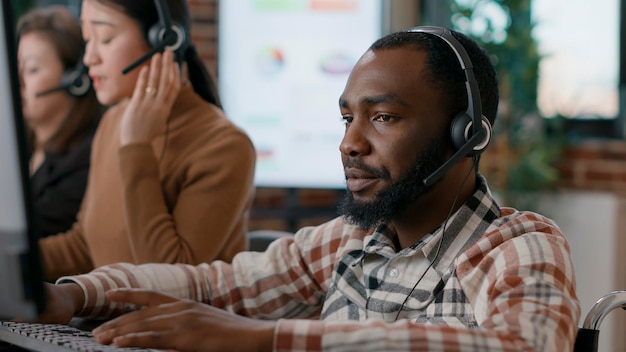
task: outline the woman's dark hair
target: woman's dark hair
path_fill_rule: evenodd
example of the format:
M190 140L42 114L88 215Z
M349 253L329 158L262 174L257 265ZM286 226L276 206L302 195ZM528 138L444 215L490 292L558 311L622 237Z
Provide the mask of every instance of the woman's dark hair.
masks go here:
M25 14L18 20L16 32L18 42L24 35L34 33L49 41L55 49L63 65L64 70L73 69L80 63L84 49L84 44L81 33L80 21L66 7L55 5L46 7L36 7ZM53 153L64 153L72 149L86 135L94 131L104 111L104 107L98 102L94 91L91 87L87 94L81 97L73 97L73 103L72 107L54 135L44 144L44 151ZM34 132L29 130L29 143L33 148L34 138Z
M214 80L199 57L191 43L188 43L184 56L184 60L187 64L188 72L188 77L191 82L194 89L203 99L221 108L221 104L216 85ZM147 42L149 43L148 36L148 32L153 25L159 22L159 18L155 2L155 0L92 0L121 11L138 22L144 33ZM191 31L190 32L191 25L188 5L186 0L164 0L168 5L172 21L177 23L184 28L188 42L190 41Z
M442 94L444 103L451 118L467 108L467 94L465 90L465 77L458 59L451 47L444 40L433 34L417 32L397 32L386 36L373 43L369 50L375 51L384 49L411 46L417 50L427 53L427 63L428 79L434 87L438 88ZM482 113L493 126L495 122L499 100L498 83L495 69L487 53L472 40L463 34L451 30L452 35L460 42L472 62L474 74L478 85L482 104Z

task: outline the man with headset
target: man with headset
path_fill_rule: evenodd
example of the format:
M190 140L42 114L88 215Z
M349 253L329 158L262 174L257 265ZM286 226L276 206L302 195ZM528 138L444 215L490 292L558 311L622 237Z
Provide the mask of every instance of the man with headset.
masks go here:
M348 189L342 208L344 215L319 226L300 229L293 238L278 239L263 253L242 252L229 264L220 261L196 266L158 264L106 266L86 275L62 278L56 285L48 285L50 309L41 317L42 321L67 321L72 315L113 317L122 313L122 307L143 307L108 322L93 331L100 343L179 350L370 351L410 350L491 351L513 350L566 351L573 347L580 311L575 291L575 275L567 240L553 221L535 213L500 207L491 195L485 179L477 171L478 157L488 144L498 105L497 79L488 57L475 43L463 35L438 27L418 27L378 39L354 66L339 103L346 131L340 147Z

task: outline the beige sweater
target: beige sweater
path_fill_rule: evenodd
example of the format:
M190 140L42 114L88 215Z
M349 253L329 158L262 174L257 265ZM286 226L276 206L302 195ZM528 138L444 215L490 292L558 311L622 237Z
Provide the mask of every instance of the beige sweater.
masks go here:
M254 147L246 134L230 122L218 108L202 100L189 85L181 90L172 110L167 134L156 138L151 144L135 144L119 148L120 120L126 104L121 103L109 109L100 124L93 142L90 171L86 193L76 222L68 232L41 239L39 243L46 280L53 280L61 276L87 272L102 265L119 262L141 263L156 262L197 264L218 259L228 261L238 252L247 249L246 235L248 214L254 195L253 183L255 159Z

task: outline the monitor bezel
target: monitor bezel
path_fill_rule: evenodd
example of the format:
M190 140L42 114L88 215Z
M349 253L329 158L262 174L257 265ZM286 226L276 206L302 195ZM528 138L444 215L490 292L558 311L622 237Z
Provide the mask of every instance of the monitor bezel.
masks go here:
M22 107L19 81L17 55L17 43L15 29L16 22L14 18L15 14L12 3L16 0L2 0L2 13L8 68L10 91L13 110L13 117L15 129L14 133L17 146L20 176L26 225L26 233L28 245L28 249L22 253L20 258L21 270L21 280L23 284L23 295L22 300L35 306L34 312L38 315L44 311L46 298L38 244L38 236L33 217L32 202L29 180L26 128L22 113ZM18 317L1 317L4 318L12 318L35 319L37 316L22 316Z

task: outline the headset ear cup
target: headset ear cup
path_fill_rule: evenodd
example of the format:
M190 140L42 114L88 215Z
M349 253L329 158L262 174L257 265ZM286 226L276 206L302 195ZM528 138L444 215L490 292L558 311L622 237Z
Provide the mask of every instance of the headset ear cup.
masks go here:
M61 86L71 95L77 97L81 97L87 94L91 87L91 80L88 75L87 71L84 66L79 64L78 67L74 67L65 71L63 74L61 81Z
M180 25L176 23L172 23L171 27L171 31L176 35L176 41L172 44L165 47L173 51L177 58L182 57L183 52L187 45L187 39L186 34L184 28ZM156 48L161 46L163 42L164 33L165 33L164 27L157 23L150 28L147 35L149 43L152 48Z
M176 57L183 57L184 52L187 47L187 36L185 31L183 27L177 23L172 24L172 30L176 33L177 39L173 44L167 47L175 53Z
M485 149L486 149L490 142L492 135L492 128L491 124L487 118L483 115L481 117L482 128L485 130L485 135L484 139L473 148L473 152L470 154L475 155L481 154Z
M453 118L451 122L450 127L451 140L455 151L459 150L467 141L470 137L466 135L466 130L472 123L472 119L467 113L463 112L458 114Z
M79 97L83 96L87 94L91 87L91 80L88 75L89 74L83 73L79 73L74 79L68 89L69 93L74 96Z
M466 113L460 113L453 118L450 127L451 139L456 152L458 150L472 137L472 131L473 119ZM483 152L489 144L492 133L492 128L490 122L485 116L481 116L482 127L486 132L485 137L473 147L467 156L477 155Z
M159 46L160 44L160 37L162 30L162 26L157 23L152 26L151 27L148 31L147 35L148 41L151 47L154 48Z

